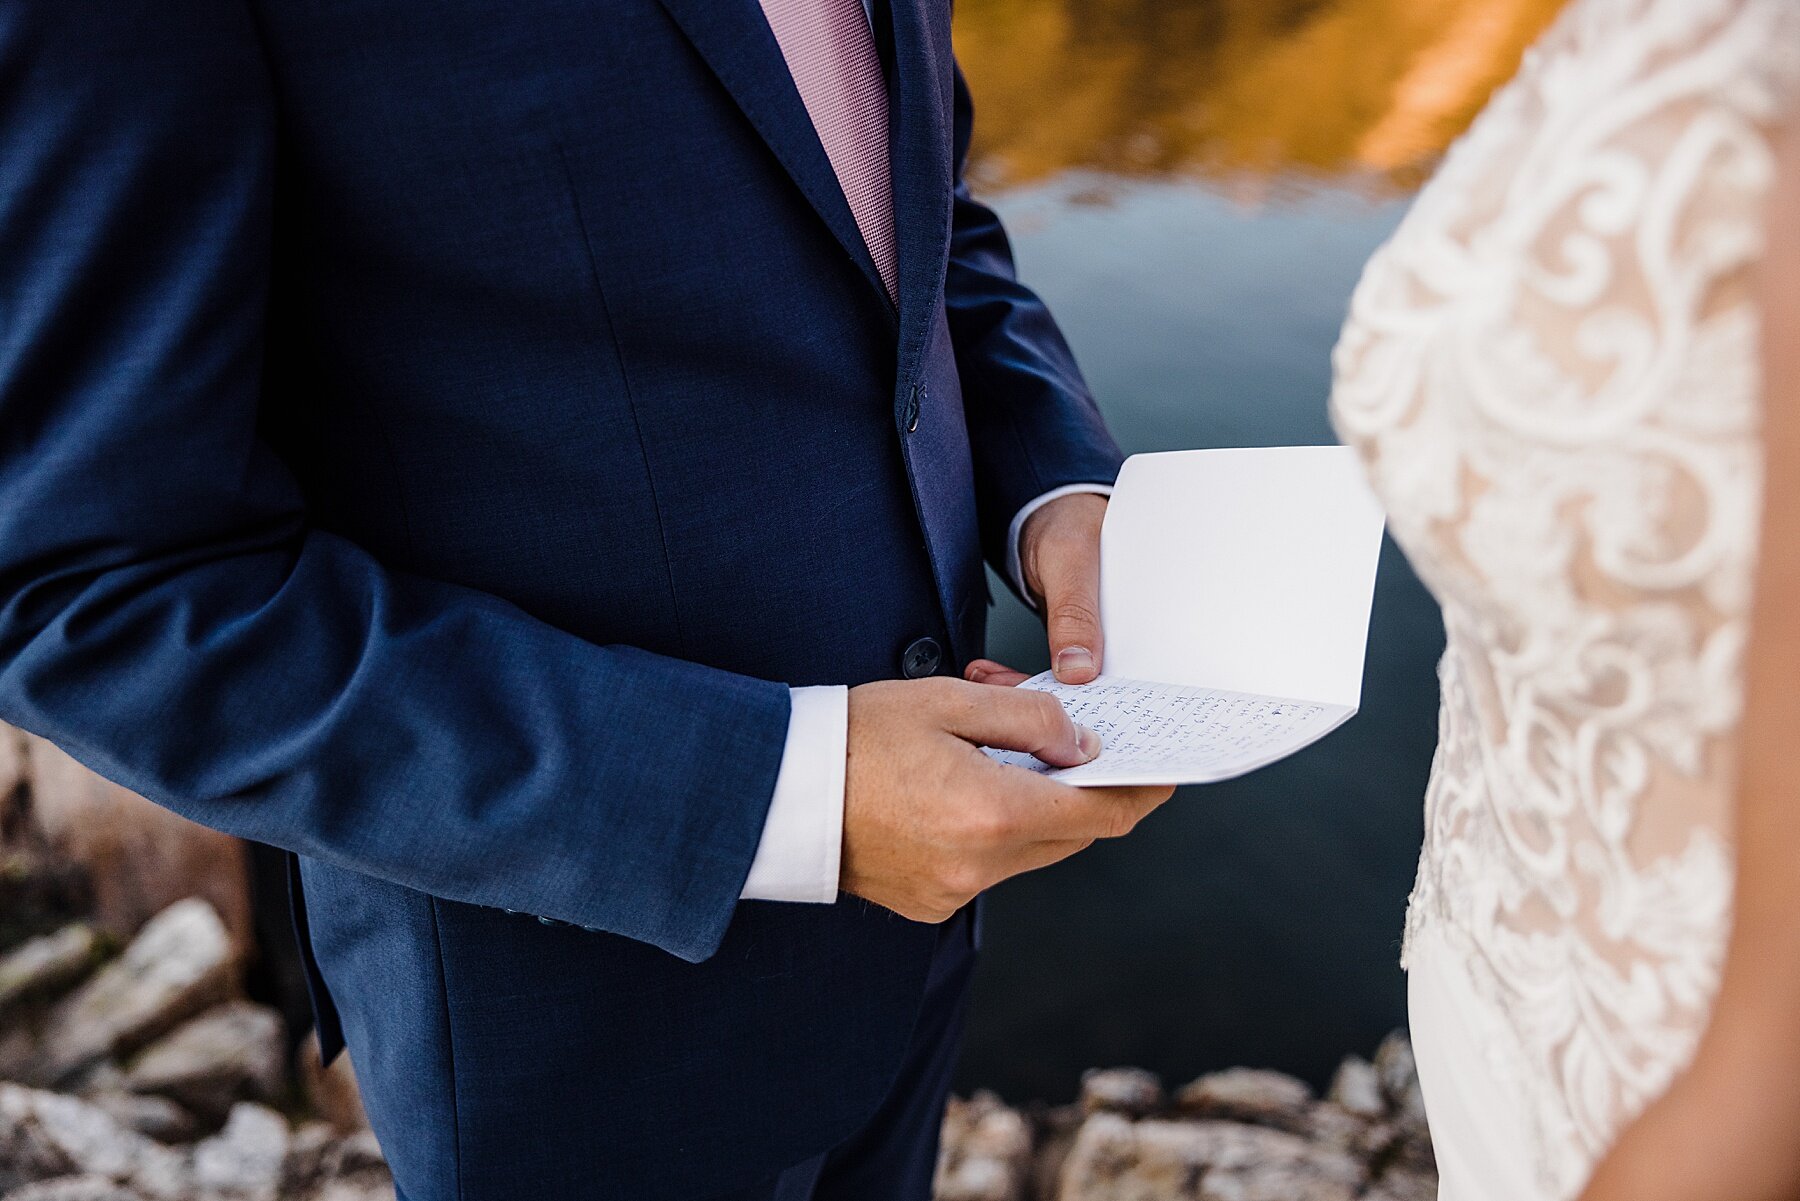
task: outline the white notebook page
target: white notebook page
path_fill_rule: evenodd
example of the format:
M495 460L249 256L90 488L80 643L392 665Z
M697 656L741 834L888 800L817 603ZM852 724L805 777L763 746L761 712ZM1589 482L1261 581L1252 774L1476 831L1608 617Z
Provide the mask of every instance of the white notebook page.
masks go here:
M1284 447L1173 452L1132 456L1119 476L1102 532L1101 613L1105 641L1102 679L1081 687L1059 686L1047 672L1020 686L1052 691L1079 722L1099 731L1106 745L1096 762L1049 773L1080 784L1213 782L1256 769L1316 741L1356 712L1384 518L1353 451L1340 447ZM1005 761L1050 771L1031 757L990 751Z
M1061 685L1047 671L1021 685L1056 695L1075 722L1099 732L1106 747L1098 759L1075 768L1054 769L1026 753L990 751L1000 761L1048 774L1070 784L1103 785L1212 782L1237 776L1283 758L1334 729L1355 712L1348 707L1195 687L1161 684L1104 675L1084 686Z

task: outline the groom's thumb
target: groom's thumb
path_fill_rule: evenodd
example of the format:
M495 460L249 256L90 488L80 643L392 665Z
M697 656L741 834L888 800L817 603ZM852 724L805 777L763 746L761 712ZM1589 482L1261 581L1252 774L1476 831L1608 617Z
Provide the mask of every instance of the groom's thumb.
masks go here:
M1102 644L1099 615L1098 584L1098 562L1096 556L1085 561L1066 564L1052 579L1046 580L1044 607L1053 670L1057 679L1064 684L1085 684L1100 673Z

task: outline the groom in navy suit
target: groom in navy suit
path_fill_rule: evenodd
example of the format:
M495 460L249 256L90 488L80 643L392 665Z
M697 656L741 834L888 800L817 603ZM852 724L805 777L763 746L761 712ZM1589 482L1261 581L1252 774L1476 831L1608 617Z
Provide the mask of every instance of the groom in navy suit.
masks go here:
M949 0L8 0L0 25L0 717L52 739L100 772L196 820L290 850L301 943L326 1052L351 1047L371 1116L406 1200L925 1198L976 936L969 901L985 886L1125 831L1168 790L1075 790L981 756L984 743L1076 764L1099 750L1046 696L983 684L984 558L1046 612L1058 673L1080 683L1099 671L1096 534L1119 456L1048 313L1015 277L1001 226L961 185L971 108L951 55Z

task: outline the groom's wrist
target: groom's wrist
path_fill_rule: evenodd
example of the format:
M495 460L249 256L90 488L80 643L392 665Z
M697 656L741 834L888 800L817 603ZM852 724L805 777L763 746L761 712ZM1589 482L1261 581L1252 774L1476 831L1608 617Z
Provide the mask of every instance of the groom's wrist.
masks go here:
M832 904L837 898L843 830L847 734L848 689L842 686L791 688L791 713L782 759L759 845L740 896L744 899Z

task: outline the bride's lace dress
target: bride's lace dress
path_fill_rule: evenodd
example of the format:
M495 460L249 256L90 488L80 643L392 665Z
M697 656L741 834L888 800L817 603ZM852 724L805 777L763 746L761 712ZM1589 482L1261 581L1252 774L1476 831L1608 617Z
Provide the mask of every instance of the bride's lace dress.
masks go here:
M1792 92L1800 43L1797 0L1575 0L1443 166L1393 239L1369 264L1336 356L1335 420L1344 439L1364 451L1396 536L1445 609L1441 743L1427 800L1426 843L1408 924L1409 968L1453 973L1468 1002L1413 1017L1422 1062L1478 1048L1484 1103L1504 1112L1536 1197L1571 1198L1618 1127L1659 1092L1693 1049L1716 985L1731 897L1730 802L1759 498L1758 314L1751 289L1773 169L1771 130ZM1477 1112L1444 1123L1443 1140L1494 1138Z

